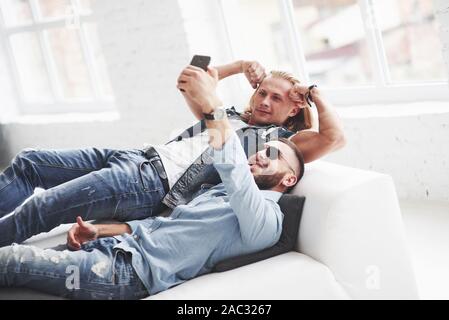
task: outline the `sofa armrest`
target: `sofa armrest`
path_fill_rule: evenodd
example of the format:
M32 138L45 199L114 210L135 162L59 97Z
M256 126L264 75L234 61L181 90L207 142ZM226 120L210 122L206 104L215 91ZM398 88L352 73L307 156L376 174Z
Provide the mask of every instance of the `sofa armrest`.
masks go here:
M389 175L352 168L320 161L307 165L305 177L292 192L306 197L298 238L297 250L328 266L333 272L337 280L353 299L418 299L416 282L408 249L406 243L399 205L393 181Z

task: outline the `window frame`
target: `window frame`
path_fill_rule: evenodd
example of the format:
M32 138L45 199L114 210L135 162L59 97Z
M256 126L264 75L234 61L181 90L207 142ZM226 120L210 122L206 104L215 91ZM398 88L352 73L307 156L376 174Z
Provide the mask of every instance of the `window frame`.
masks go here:
M326 86L320 86L334 104L343 106L387 103L415 102L424 100L435 101L449 100L449 81L443 81L403 83L393 83L390 76L388 63L383 43L382 34L375 17L374 0L357 0L364 26L370 57L370 61L373 72L373 84L361 86L351 86L338 88ZM310 78L307 69L307 62L301 40L301 36L294 17L294 8L292 0L277 0L283 26L287 33L287 48L290 61L292 65L293 73L298 75L305 83L310 83ZM225 27L227 31L229 45L234 58L241 55L235 40L239 36L238 25L233 17L238 10L238 0L219 0L222 9Z
M106 112L115 110L114 97L103 94L99 84L100 75L84 25L89 22L93 22L94 18L91 12L80 12L81 5L79 0L69 0L70 4L73 10L73 15L53 18L44 18L41 14L37 0L27 0L30 7L32 18L32 22L11 26L7 26L4 20L3 11L5 6L0 3L0 35L9 64L11 75L13 79L18 106L20 114L49 114ZM63 98L63 92L62 85L59 79L58 72L49 41L46 35L45 31L55 28L69 28L68 19L72 19L74 23L74 28L79 38L84 60L88 71L89 80L89 84L92 91L92 97L88 98ZM43 59L46 69L52 95L52 99L47 102L28 101L25 96L18 69L17 61L11 43L10 37L17 34L25 33L27 32L33 32L37 35Z

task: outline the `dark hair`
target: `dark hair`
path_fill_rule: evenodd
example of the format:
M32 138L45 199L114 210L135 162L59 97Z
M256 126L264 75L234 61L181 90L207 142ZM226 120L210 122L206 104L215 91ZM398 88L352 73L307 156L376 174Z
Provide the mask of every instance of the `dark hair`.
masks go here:
M285 138L280 138L277 140L288 145L295 153L300 165L300 171L297 175L297 183L300 181L304 174L305 167L305 163L303 155L299 148L295 145L292 141ZM292 186L287 189L287 192L291 191L291 189L295 186Z

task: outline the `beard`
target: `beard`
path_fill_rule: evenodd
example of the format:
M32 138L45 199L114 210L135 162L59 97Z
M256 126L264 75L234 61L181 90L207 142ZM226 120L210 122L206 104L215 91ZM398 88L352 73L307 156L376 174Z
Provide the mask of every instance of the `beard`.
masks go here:
M271 189L276 186L281 182L284 177L285 173L274 173L276 174L266 175L260 175L254 176L254 179L256 183L260 190L267 190Z

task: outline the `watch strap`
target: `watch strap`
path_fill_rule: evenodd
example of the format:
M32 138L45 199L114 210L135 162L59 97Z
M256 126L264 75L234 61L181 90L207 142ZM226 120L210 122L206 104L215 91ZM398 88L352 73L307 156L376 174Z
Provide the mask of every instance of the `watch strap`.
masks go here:
M215 117L213 113L209 114L205 113L203 113L204 119L209 120L215 120Z
M209 114L203 113L204 119L209 120L221 120L227 116L229 112L228 110L220 107L221 108L217 108L216 110ZM218 114L218 119L217 117Z
M314 102L312 97L311 95L311 91L312 89L317 87L318 86L314 84L310 86L309 85L308 90L305 96L307 102L310 108L311 107L313 106L310 104Z

